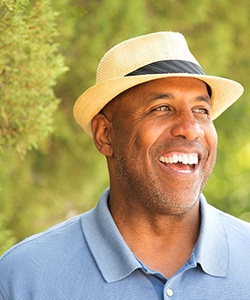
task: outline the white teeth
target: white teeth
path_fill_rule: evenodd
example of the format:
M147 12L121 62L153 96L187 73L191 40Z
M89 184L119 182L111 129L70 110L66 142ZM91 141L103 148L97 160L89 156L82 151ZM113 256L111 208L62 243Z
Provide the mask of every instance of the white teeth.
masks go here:
M187 154L184 154L183 156L182 163L184 164L188 164L189 162L189 158Z
M180 162L184 164L191 164L189 165L197 164L198 162L198 155L196 154L173 154L172 156L168 157L160 156L158 160L164 163L171 163L169 164Z
M173 163L177 163L179 159L178 155L176 154L174 154L173 157Z

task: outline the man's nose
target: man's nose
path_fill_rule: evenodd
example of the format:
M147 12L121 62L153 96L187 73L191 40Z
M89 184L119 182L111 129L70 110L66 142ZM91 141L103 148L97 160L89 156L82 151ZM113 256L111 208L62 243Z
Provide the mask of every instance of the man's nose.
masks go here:
M171 132L173 136L175 136L182 137L188 140L193 140L201 138L205 137L204 136L204 131L195 117L192 113L185 115L176 117L176 121L173 124Z

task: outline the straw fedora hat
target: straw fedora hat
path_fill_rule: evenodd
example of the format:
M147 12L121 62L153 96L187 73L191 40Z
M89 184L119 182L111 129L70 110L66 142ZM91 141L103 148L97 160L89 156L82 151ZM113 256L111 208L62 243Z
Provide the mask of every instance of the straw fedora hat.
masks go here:
M216 118L241 96L243 92L243 87L237 82L224 78L213 76L205 75L201 67L190 51L183 35L176 32L157 32L134 38L125 41L115 46L108 51L101 60L97 69L96 84L85 91L77 100L74 106L74 117L87 134L92 135L91 122L93 118L105 105L119 94L132 87L152 80L169 77L186 77L197 78L205 82L211 87L212 95L212 120Z

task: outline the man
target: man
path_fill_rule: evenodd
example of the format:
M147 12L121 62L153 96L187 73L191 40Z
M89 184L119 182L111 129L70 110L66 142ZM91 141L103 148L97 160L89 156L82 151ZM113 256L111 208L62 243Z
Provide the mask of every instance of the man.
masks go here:
M217 134L212 121L239 98L244 90L239 83L226 79L205 75L197 61L190 52L183 35L171 32L159 32L124 41L108 51L99 64L96 84L80 96L75 105L74 116L86 132L91 135L97 148L107 159L110 178L110 188L105 191L94 209L25 240L11 249L0 260L0 299L36 300L89 299L131 300L176 299L250 299L250 225L209 206L201 192L213 169L216 158Z

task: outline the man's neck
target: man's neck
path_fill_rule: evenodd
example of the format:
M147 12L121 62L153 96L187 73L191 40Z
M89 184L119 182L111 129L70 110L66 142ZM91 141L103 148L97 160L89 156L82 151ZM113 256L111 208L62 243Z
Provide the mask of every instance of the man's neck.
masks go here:
M134 210L132 214L130 209L126 210L126 209L121 210L111 206L110 210L117 226L124 239L136 257L151 269L161 272L168 278L172 276L189 258L195 245L199 235L200 223L199 202L197 202L195 206L188 212L180 216L146 214L139 213Z

